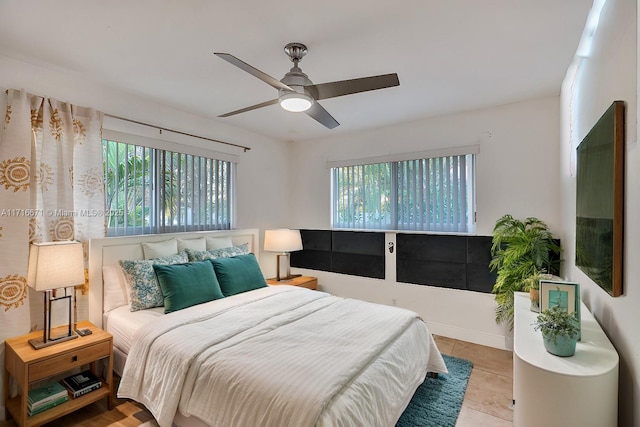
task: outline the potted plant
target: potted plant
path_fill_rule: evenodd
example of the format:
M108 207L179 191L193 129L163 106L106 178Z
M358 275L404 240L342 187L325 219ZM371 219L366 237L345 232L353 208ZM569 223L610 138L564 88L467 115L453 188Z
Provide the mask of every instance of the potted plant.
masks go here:
M574 355L579 332L575 317L559 306L553 306L552 308L544 310L538 315L534 327L535 330L541 330L545 349L550 353L558 356L565 357Z
M497 271L497 279L493 289L497 305L496 310L496 323L506 322L513 329L514 292L524 291L528 279L541 274L557 272L560 263L559 256L561 249L544 222L536 218L530 217L522 221L507 214L499 219L494 226L491 252L492 259L489 265L491 271Z
M536 312L540 312L539 303L539 281L543 275L539 274L536 274L531 276L524 281L523 291L529 292L530 302L530 310Z
M539 288L541 280L561 280L561 278L552 274L546 273L538 273L531 276L524 280L523 291L525 292L529 292L530 302L531 300L530 310L536 312L540 312L539 301Z

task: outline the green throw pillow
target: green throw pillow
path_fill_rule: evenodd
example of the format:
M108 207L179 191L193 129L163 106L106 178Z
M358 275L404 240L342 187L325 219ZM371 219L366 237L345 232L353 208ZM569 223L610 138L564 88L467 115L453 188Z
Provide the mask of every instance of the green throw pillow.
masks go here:
M255 256L252 252L245 255L240 255L232 257L211 259L209 261L214 266L215 274L219 281L221 290L225 297L260 288L267 286L266 282Z
M206 261L169 265L153 265L163 295L164 301L165 313L176 311L192 306L224 297L222 293L211 263Z

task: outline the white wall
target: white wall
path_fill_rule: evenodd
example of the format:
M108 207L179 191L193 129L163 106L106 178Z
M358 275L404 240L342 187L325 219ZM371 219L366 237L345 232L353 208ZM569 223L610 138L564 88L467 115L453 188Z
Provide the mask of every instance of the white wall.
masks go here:
M292 210L293 215L291 227L330 229L330 175L326 165L327 160L351 159L479 144L481 149L477 157L477 235L491 235L494 223L502 215L508 213L520 218L535 216L548 223L552 231L557 232L561 223L558 155L560 100L558 96L544 98L408 123L361 133L293 144L293 168L291 172ZM318 276L321 287L336 294L389 304L395 299L397 305L415 310L429 323L432 332L500 348L509 348L509 336L504 327L495 324L493 296L489 294L451 290L327 273L308 271Z
M580 62L580 71L575 79L574 68L567 75L562 92L561 181L562 220L563 241L569 243L565 245L565 276L581 284L581 297L604 329L620 355L619 398L619 426L640 426L640 343L638 339L637 326L640 322L640 265L637 260L640 255L640 189L640 152L637 140L637 125L638 109L637 82L640 77L637 54L637 31L638 13L636 1L626 0L607 0L602 13L596 34L592 54ZM575 146L587 133L614 100L624 100L626 104L626 168L623 296L613 298L602 290L575 266L575 216L576 178L571 172ZM578 95L571 103L571 91Z

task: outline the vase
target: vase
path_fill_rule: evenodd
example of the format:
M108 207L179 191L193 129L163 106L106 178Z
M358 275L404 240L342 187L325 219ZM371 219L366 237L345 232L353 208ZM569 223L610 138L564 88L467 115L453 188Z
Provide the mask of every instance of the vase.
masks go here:
M543 339L545 348L548 352L557 356L564 357L569 357L574 355L576 347L577 339L577 335L570 336L566 335L559 335L555 337L555 341L552 337L548 337L543 334Z
M530 302L531 300L530 306L530 310L534 312L540 312L539 301L539 291L540 290L531 288L529 291L530 295Z

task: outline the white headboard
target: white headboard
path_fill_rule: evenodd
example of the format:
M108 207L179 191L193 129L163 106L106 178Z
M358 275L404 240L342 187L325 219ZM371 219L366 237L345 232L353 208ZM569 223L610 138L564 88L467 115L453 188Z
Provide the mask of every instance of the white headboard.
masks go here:
M236 230L224 230L176 233L104 238L90 239L89 247L89 320L98 327L102 327L103 311L103 287L102 266L107 265L112 265L123 259L144 259L142 246L142 242L157 242L174 238L189 239L201 237L223 237L230 236L234 245L248 244L250 252L253 252L258 258L259 248L259 229L238 229Z

